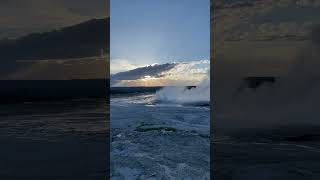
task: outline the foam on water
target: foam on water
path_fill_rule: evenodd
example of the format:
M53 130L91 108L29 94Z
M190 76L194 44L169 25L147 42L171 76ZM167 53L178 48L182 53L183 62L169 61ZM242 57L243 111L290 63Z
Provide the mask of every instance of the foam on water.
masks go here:
M199 85L193 88L179 87L166 87L156 92L155 97L154 96L155 101L160 102L176 104L185 104L208 105L210 101L210 81L209 76L205 78L204 78Z

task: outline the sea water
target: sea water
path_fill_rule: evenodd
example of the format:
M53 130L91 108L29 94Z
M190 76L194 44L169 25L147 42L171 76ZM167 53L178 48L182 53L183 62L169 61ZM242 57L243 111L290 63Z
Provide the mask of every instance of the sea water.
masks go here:
M127 92L122 89L121 93L111 95L111 162L111 178L116 179L209 179L210 175L209 171L210 157L210 119L209 96L206 101L200 98L201 105L192 97L192 101L182 100L183 93L190 95L197 88L173 87L168 88L146 89L143 91L135 91L139 93L133 93L132 88L128 88ZM173 95L167 93L176 93L180 95L176 102ZM170 96L169 100L165 98Z

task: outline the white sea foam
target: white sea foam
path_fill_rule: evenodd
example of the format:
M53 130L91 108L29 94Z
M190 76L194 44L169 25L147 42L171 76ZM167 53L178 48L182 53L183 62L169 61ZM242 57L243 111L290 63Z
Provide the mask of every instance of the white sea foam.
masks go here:
M178 87L166 87L156 92L155 97L155 101L170 103L183 104L208 104L210 101L210 77L208 72L208 76L203 79L199 85L193 88L188 88L180 86Z

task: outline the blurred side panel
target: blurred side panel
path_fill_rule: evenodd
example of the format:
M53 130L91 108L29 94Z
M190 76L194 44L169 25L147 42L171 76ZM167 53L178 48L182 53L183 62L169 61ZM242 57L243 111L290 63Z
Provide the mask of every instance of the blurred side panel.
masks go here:
M214 54L212 62L214 88L213 89L214 106L213 137L213 179L219 180L262 179L320 179L320 174L318 170L320 159L318 149L320 145L320 125L318 108L320 100L319 91L320 86L319 65L319 30L320 10L319 1L302 1L294 0L290 1L230 0L214 0L212 7L212 20L214 36L212 52Z
M1 146L0 163L0 179L73 179L77 180L86 179L107 179L109 172L109 72L109 43L110 37L109 0L32 0L28 1L14 0L0 2L0 64L0 142Z

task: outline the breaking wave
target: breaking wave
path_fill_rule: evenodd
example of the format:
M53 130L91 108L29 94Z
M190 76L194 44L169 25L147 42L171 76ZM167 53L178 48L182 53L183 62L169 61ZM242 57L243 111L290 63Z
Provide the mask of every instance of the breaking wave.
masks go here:
M163 103L181 104L208 106L210 102L210 80L209 76L206 76L201 82L198 86L192 87L166 87L161 89L157 91L154 98L156 102Z

